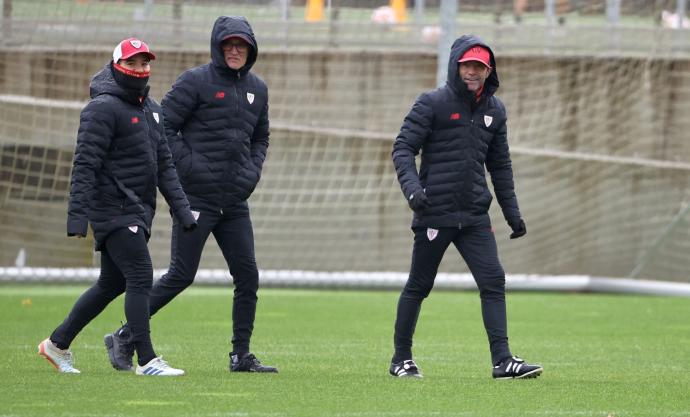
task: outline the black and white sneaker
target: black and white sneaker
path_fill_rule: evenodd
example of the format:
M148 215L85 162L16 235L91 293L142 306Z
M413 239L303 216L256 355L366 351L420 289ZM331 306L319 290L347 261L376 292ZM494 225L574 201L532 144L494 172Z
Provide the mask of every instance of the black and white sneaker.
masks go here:
M389 371L392 376L399 377L403 377L424 378L421 372L416 364L413 360L409 359L404 361L395 363L396 362L391 363Z
M240 355L232 353L230 353L230 372L245 372L268 373L278 373L278 368L262 364L253 353L245 353Z
M132 339L132 334L128 327L124 326L112 333L104 336L104 341L108 354L109 359L114 369L124 371L134 371L133 360L135 345Z
M516 356L504 360L493 368L492 375L494 379L526 379L538 377L543 371L543 367L540 365L532 365L527 363L522 359Z

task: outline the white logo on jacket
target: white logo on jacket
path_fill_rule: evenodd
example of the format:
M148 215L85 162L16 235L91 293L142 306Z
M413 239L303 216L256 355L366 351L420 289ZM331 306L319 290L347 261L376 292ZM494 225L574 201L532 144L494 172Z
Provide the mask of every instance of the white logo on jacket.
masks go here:
M156 112L151 113L153 114L153 118L155 119L156 123L159 123L159 114Z
M134 225L132 226L128 226L128 229L135 234L136 234L138 230L138 226Z
M487 128L488 127L491 125L493 119L492 116L485 115L484 117L484 121Z
M249 93L246 94L248 102L251 104L253 103L254 99L254 95L255 94L247 92Z
M433 241L437 236L438 234L438 230L436 229L431 228L427 228L427 236L429 241Z

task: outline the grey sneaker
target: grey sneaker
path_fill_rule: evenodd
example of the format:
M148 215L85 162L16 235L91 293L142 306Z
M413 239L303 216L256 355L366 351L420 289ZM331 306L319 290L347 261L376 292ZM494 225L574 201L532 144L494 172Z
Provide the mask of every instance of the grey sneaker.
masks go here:
M110 362L114 369L122 371L134 371L133 360L135 347L130 330L126 327L122 327L111 334L104 335L104 343L107 349Z

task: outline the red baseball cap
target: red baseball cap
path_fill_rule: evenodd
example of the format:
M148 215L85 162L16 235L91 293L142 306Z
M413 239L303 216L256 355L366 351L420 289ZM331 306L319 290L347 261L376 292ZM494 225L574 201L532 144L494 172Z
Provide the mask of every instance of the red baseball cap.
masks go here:
M149 47L145 42L133 37L132 38L128 38L120 42L115 48L113 52L113 62L117 63L121 59L126 59L131 57L137 54L142 53L146 54L151 60L155 60L155 55L150 51Z
M482 46L477 45L472 47L465 52L457 62L476 61L480 62L489 68L491 68L490 61L490 54L488 49Z

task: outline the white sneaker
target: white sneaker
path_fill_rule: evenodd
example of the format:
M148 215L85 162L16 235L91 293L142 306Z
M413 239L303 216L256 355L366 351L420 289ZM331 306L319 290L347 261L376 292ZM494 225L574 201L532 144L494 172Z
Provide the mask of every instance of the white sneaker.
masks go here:
M38 354L42 356L47 360L61 373L71 373L80 374L79 370L73 367L73 358L72 353L68 350L63 350L58 348L47 338L38 345Z
M137 365L135 373L136 375L157 376L180 376L185 374L184 370L172 368L168 364L161 356L153 359L145 365L141 366Z

